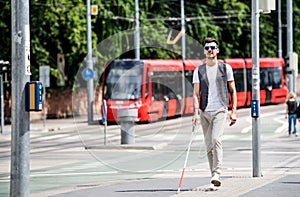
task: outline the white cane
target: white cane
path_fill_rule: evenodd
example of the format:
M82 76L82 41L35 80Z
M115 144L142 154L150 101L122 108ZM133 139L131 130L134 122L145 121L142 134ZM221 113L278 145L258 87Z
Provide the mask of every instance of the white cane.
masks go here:
M181 192L180 191L180 190L182 183L183 178L186 166L189 154L192 142L196 133L195 131L195 127L197 126L193 126L192 131L192 132L189 143L186 156L184 164L182 171L181 176L178 187L177 193Z

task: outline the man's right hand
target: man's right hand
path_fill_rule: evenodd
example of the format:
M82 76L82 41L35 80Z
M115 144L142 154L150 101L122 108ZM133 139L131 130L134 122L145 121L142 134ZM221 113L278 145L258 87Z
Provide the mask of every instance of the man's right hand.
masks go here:
M200 123L200 118L199 114L195 114L192 119L192 125L195 126Z

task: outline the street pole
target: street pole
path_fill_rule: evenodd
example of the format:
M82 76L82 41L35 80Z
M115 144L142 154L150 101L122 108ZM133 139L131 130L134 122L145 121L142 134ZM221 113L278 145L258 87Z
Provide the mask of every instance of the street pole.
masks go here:
M89 69L93 70L92 51L92 45L91 26L91 9L90 0L86 0L86 6L87 12L86 10L87 29L87 57L86 61L87 65L87 68L91 68ZM88 81L87 79L87 89L88 107L88 124L91 124L93 121L93 88L94 84L93 83L93 79L89 79Z
M1 74L0 77L0 108L1 112L0 110L1 115L0 130L0 134L3 134L4 132L4 93L3 88L4 90L3 83L3 78Z
M136 60L140 60L140 38L139 21L139 1L137 0L135 0L135 29L134 38L135 52L135 56Z
M184 4L184 0L181 0L181 28L182 36L181 40L182 44L182 60L185 60L186 58L186 47L185 30L185 14L184 9L185 11ZM185 98L186 96L185 79L185 73L184 62L182 65L182 98ZM184 111L185 109L185 102L183 102L183 106L181 107Z
M182 39L181 38L182 46L182 59L186 59L186 46L185 31L185 19L184 4L184 0L181 0L181 23Z
M46 130L46 88L44 83L43 85L43 106L44 104L43 109L43 130Z
M293 15L292 2L293 4L292 0L287 0L287 30L287 56L289 56L293 51L293 20L292 22L293 18Z
M261 164L260 145L260 123L259 119L260 103L260 80L259 57L259 17L258 0L252 0L252 99L251 103L252 117L252 135L253 169L253 177L260 177L261 175L261 167L260 162Z
M282 28L281 13L281 0L278 0L278 57L280 57L281 59L282 55Z
M292 0L288 0L286 1L287 21L287 56L290 57L291 53L293 53L293 17ZM288 90L291 91L295 91L295 72L298 72L298 70L294 70L292 66L291 68L291 64L289 65L292 70L292 72L293 74L288 76ZM292 61L290 60L289 60L290 62Z
M11 138L11 163L10 186L10 197L16 197L20 196L25 197L29 197L30 191L30 131L29 112L25 112L25 88L26 82L29 82L30 78L30 36L29 13L29 0L11 0L11 31L12 61L11 59L12 67L12 78L11 82L12 86L12 109Z

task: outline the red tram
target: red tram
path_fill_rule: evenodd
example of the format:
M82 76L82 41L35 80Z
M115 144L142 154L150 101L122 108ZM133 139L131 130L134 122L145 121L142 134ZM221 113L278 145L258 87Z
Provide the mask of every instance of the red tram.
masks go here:
M138 116L136 121L141 122L147 122L175 116L193 113L193 87L192 83L193 71L196 67L204 63L202 60L116 60L107 64L102 80L103 88L103 98L106 102L107 106L107 122L114 122L118 120L117 115L119 109L138 109ZM265 104L285 102L287 91L287 87L284 81L284 60L281 58L260 58L260 103ZM227 59L219 60L232 65L237 92L238 103L238 107L250 106L252 86L252 59L234 58L236 59Z

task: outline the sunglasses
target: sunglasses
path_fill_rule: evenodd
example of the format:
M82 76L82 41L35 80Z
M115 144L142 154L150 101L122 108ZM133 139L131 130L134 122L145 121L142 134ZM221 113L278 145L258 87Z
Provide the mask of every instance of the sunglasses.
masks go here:
M204 46L204 49L207 50L213 50L219 48L216 46Z

